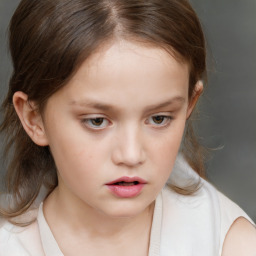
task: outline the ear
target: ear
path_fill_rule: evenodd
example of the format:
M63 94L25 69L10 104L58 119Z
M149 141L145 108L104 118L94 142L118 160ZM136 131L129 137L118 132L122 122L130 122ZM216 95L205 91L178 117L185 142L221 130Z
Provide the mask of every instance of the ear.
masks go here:
M196 84L192 95L190 100L189 101L188 109L187 110L187 114L186 118L188 119L192 113L193 110L199 98L203 91L203 83L200 79Z
M24 93L20 91L17 91L13 96L13 101L14 107L21 122L25 131L34 142L36 144L40 146L47 146L48 144L47 136L46 136L42 118L40 113L38 111L35 102L31 101L28 101L28 96Z

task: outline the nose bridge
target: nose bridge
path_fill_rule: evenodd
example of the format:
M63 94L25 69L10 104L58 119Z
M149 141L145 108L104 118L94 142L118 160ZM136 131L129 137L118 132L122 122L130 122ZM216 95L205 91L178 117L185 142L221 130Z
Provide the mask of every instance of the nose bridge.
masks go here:
M115 159L116 163L121 164L123 164L129 166L135 166L140 164L144 162L145 158L145 153L143 147L143 138L141 130L139 126L131 123L119 128L119 135L117 139L117 142L115 150Z

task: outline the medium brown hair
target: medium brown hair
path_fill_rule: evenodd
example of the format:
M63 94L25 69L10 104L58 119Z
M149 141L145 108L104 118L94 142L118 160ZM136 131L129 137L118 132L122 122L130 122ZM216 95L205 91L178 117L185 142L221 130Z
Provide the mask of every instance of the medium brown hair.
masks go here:
M49 0L22 0L12 18L9 30L9 45L14 69L10 80L8 94L2 106L4 114L4 118L0 128L1 133L5 133L5 159L10 158L6 178L6 192L12 195L16 207L7 211L1 211L1 215L7 218L18 216L27 210L33 204L43 184L50 193L57 185L56 167L48 146L41 147L33 143L24 130L13 106L12 99L15 92L22 91L28 95L28 100L36 102L39 111L43 111L47 99L66 84L82 63L101 46L105 43L118 38L151 44L156 47L161 47L189 65L190 71L188 95L191 99L196 84L205 74L205 65L206 54L204 37L200 23L195 12L186 0ZM204 176L203 160L201 149L194 134L192 127L188 122L183 145L183 154L191 166L200 176ZM189 194L195 190L195 185L191 189L172 186L178 193Z

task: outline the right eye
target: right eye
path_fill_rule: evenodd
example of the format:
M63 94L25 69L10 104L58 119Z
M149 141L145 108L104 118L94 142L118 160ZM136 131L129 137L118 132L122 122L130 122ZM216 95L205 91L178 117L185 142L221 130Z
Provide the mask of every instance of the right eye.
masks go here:
M102 129L106 128L109 124L110 123L106 118L100 117L97 117L93 118L87 118L82 120L82 123L86 125L88 128L97 130L98 129Z

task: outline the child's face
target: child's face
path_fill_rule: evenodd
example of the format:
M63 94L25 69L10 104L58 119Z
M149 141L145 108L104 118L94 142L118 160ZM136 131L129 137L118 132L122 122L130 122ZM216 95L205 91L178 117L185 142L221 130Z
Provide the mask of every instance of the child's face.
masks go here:
M59 185L59 190L63 200L70 200L74 203L114 217L134 216L147 209L165 184L172 170L181 141L188 112L188 82L189 74L188 65L179 63L164 50L121 41L97 52L88 60L84 62L72 79L67 85L52 96L47 102L44 114L44 124L45 134L58 169ZM115 185L106 185L122 177L133 177L142 183L138 178L143 179L145 184L127 186Z

